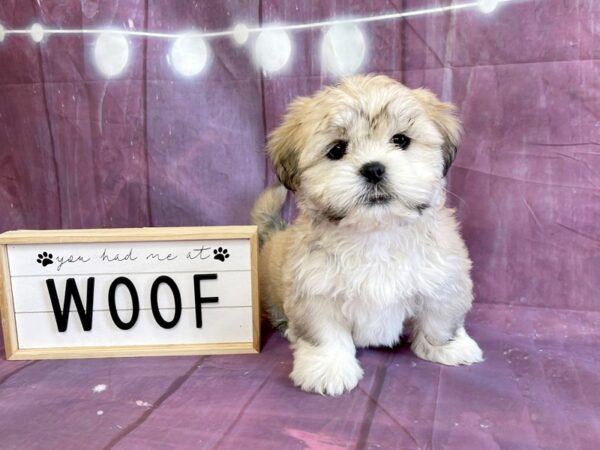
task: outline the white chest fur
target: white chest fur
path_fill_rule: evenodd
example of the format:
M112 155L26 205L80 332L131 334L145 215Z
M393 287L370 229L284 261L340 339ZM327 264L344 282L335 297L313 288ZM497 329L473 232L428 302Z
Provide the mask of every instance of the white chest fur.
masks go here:
M338 232L323 234L317 239L311 239L298 246L293 266L294 278L301 290L308 289L313 296L322 296L348 303L360 302L372 305L385 305L402 302L415 296L420 290L428 288L435 277L437 256L427 244L413 231L400 228L364 233L354 233L340 228Z
M292 289L295 294L305 298L315 298L325 302L334 302L350 325L357 345L393 345L401 332L403 321L417 312L422 298L432 295L448 277L457 258L464 259L460 254L448 251L448 241L461 243L458 235L451 223L442 223L432 219L415 224L365 232L358 232L341 227L321 233L312 233L299 239L292 253ZM463 248L452 243L449 247Z

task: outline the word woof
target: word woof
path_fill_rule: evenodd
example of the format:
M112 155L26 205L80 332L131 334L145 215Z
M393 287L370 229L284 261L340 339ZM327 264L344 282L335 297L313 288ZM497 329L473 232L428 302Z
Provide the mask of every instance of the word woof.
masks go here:
M95 296L94 292L95 284L95 277L88 277L85 305L74 277L66 280L62 307L54 278L47 279L46 284L56 323L59 333L67 330L72 303L74 304L84 331L92 331ZM155 321L161 328L170 329L176 326L181 318L182 310L181 293L175 281L168 276L164 275L156 278L151 286L150 301L152 313ZM116 327L122 330L129 330L135 325L138 319L140 310L140 303L137 289L131 280L126 277L122 276L113 280L109 287L108 302L111 318ZM205 280L217 280L217 274L194 274L193 279L196 327L202 329L202 304L219 302L219 297L202 297L201 292L201 282ZM171 290L175 311L172 319L166 320L161 313L158 303L158 290L163 284ZM124 286L129 292L132 314L127 322L122 319L116 305L116 291L119 286Z

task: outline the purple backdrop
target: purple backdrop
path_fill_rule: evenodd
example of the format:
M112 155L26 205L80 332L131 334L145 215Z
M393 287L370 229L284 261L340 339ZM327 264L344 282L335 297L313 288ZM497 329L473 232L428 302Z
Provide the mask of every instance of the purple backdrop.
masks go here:
M286 378L292 361L282 339L271 335L264 353L257 357L184 358L23 364L0 361L0 438L15 448L39 448L56 432L62 448L78 445L78 433L86 433L100 444L122 444L124 448L144 448L169 439L148 434L152 428L173 435L180 447L200 445L234 447L244 441L269 446L328 448L377 445L390 447L505 448L597 448L600 432L599 364L600 204L600 2L593 0L534 0L502 5L490 16L473 10L364 25L369 50L363 71L385 73L412 87L426 86L458 106L464 122L465 136L450 176L450 201L457 209L474 263L477 308L470 323L488 356L487 363L457 372L411 359L407 352L363 351L367 376L357 392L331 402L294 391ZM288 101L332 81L321 69L319 53L321 30L294 32L292 59L283 73L264 76L254 67L249 49L220 38L211 42L211 64L197 79L182 79L167 64L168 41L131 39L131 59L124 73L108 81L96 71L93 60L94 37L52 36L38 46L27 36L6 38L0 48L0 229L165 226L247 224L254 197L274 178L262 152L266 132L277 125ZM113 27L178 32L193 27L205 30L227 29L238 21L253 25L373 14L449 4L449 0L169 1L165 0L49 1L1 0L0 23L7 28L26 28L36 21L52 28ZM110 406L116 418L97 418L88 385L108 376L114 382ZM42 400L50 408L73 408L64 415L79 425L57 431L48 413L32 412ZM128 407L139 391L153 404L148 411ZM42 386L46 397L36 396L31 387ZM201 426L203 419L215 424L213 432ZM51 374L72 383L63 387Z

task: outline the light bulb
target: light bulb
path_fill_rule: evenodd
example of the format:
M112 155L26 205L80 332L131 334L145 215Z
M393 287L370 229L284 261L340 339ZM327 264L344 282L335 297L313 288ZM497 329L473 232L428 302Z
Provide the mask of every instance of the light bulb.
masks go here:
M363 34L359 28L352 24L339 24L331 27L326 33L323 39L322 46L322 64L326 70L337 75L346 75L354 73L360 68L364 60L366 52L366 46Z
M233 32L233 38L236 43L240 45L242 45L246 43L248 39L249 35L249 31L248 27L244 24L238 24L234 27Z
M191 77L199 74L204 68L208 60L208 47L204 40L199 36L191 34L187 34L177 38L171 50L171 61L176 71L182 75L187 77Z
M95 44L94 52L94 56L97 67L102 74L108 77L113 77L121 73L126 67L129 57L129 44L125 36L119 33L106 31L100 34Z
M482 12L486 14L493 12L496 8L498 4L498 0L478 0L478 6L481 11Z
M44 37L44 28L38 23L36 23L31 26L30 33L31 37L34 42L38 43L42 41Z
M255 56L257 64L266 72L276 72L280 70L285 66L289 59L291 54L291 43L288 34L282 30L270 30L268 29L261 32L256 39L255 48Z

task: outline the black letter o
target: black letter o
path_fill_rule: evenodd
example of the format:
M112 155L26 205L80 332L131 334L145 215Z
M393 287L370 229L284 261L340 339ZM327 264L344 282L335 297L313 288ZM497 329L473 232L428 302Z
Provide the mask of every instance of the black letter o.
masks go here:
M139 315L139 301L137 292L132 282L127 277L118 277L110 285L108 297L110 314L113 321L117 327L123 330L130 330L135 324ZM121 284L125 285L130 292L132 304L132 315L130 321L126 323L121 320L117 310L115 297L116 289Z
M153 282L151 289L151 307L153 315L156 321L162 328L167 329L174 328L180 319L182 310L181 297L179 290L174 280L167 276L160 276ZM173 319L168 323L162 316L158 307L158 300L157 296L159 286L164 283L168 285L172 291L174 300L175 311Z

